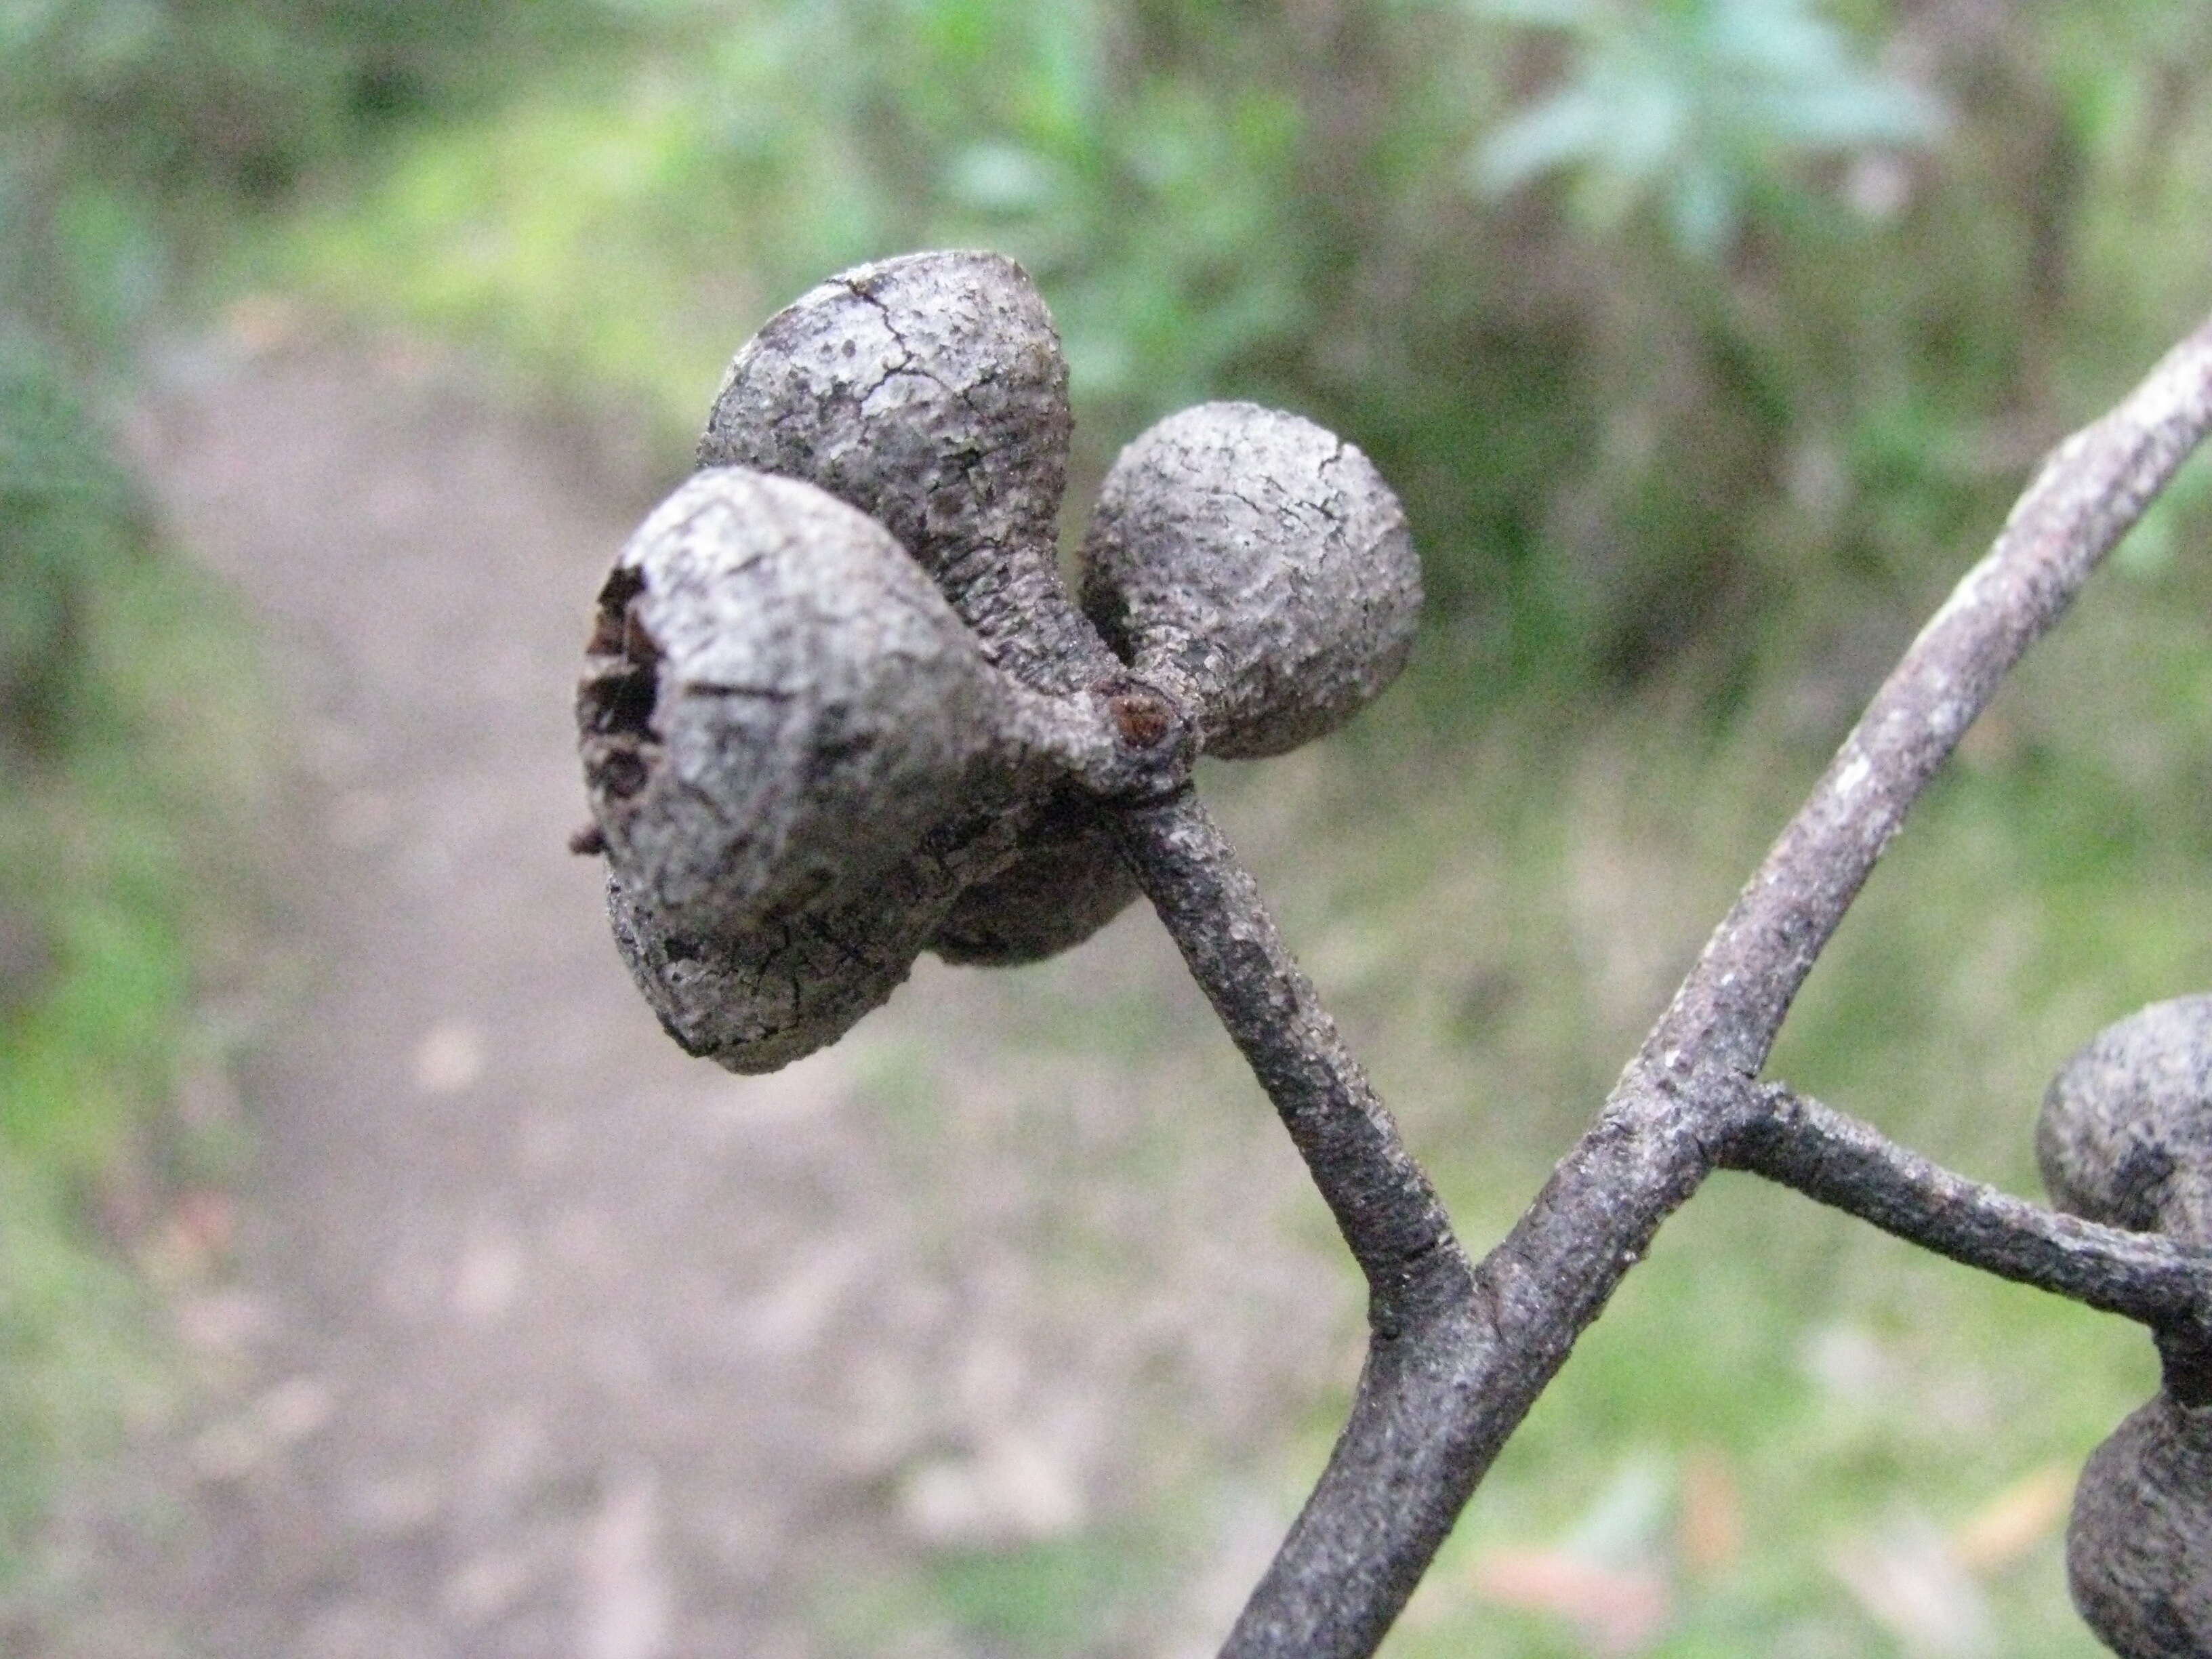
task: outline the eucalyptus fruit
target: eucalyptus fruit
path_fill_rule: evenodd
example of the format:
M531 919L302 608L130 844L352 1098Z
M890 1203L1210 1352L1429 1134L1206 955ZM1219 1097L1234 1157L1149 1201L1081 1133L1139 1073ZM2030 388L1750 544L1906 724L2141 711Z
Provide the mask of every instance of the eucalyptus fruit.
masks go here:
M1397 676L1409 652L1420 601L1419 572L1398 501L1363 453L1308 420L1246 403L1210 403L1166 417L1127 447L1108 475L1084 550L1083 607L1112 646L1140 672L1183 684L1200 711L1203 747L1223 758L1279 754L1334 729Z
M1179 789L1199 749L1233 757L1279 753L1340 725L1403 666L1419 606L1419 571L1396 500L1358 451L1301 418L1240 404L1208 404L1166 419L1132 444L1112 471L1085 555L1082 610L1060 580L1055 549L1070 428L1065 365L1048 313L1020 267L994 253L913 254L833 276L774 318L734 357L711 410L695 475L644 522L602 588L578 702L580 749L617 944L656 1013L684 1047L739 1072L770 1070L833 1040L894 989L925 948L957 963L1032 961L1085 939L1135 896L1101 812Z
M2162 1363L2161 1390L2092 1454L2079 1483L2067 1538L2069 1585L2082 1618L2122 1659L2197 1659L2212 1651L2212 1334L2191 1325L2156 1332ZM2056 1206L2090 1220L2212 1244L2212 996L2192 996L2153 1005L2106 1029L2069 1062L2049 1089L2038 1126L2038 1158Z

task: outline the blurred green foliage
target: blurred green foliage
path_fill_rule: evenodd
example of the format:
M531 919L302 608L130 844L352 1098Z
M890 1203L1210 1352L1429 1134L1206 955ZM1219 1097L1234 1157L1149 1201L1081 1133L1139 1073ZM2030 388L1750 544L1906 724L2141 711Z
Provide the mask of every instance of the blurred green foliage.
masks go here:
M1571 167L1582 174L1577 205L1593 228L1611 231L1639 203L1656 198L1674 240L1689 254L1713 258L1729 242L1758 195L1787 214L1803 188L1794 165L1808 155L1853 154L1879 146L1923 149L1942 129L1941 112L1929 95L1908 83L1862 69L1844 36L1802 0L1675 0L1656 5L1620 3L1620 0L1486 0L1474 8L1480 15L1568 33L1577 50L1564 86L1489 133L1475 155L1474 179L1484 190L1501 195L1553 171Z
M113 1434L128 1404L154 1387L159 1367L133 1280L88 1234L89 1217L108 1212L111 1245L142 1243L121 1212L144 1205L141 1183L204 1181L220 1152L167 1113L174 1090L211 1039L195 1004L195 973L237 931L250 884L239 865L258 776L252 685L238 620L209 585L156 551L132 482L54 361L19 343L0 363L0 1578L22 1557L19 1546L56 1465Z
M1921 611L2031 458L2187 323L2194 303L2188 256L2145 261L2143 246L2201 250L2212 179L2198 75L2205 31L2160 6L2057 0L2028 19L1966 26L1932 9L1863 3L1832 16L1797 0L1545 1L1269 9L1097 0L1042 9L1000 0L732 1L642 9L592 78L533 83L520 106L421 124L362 167L336 169L231 277L307 289L338 305L473 332L569 390L620 388L646 402L676 465L723 359L769 310L840 265L916 246L989 243L1027 264L1061 322L1079 407L1079 491L1143 423L1197 397L1247 395L1300 408L1361 442L1407 499L1437 613L1423 671L1437 702L1483 719L1531 687L1569 698L1686 673L1723 718L1774 657L1857 652L1855 638ZM2125 50L2069 50L2086 30Z
M4 607L0 607L0 743L13 750L51 753L66 746L82 689L86 594L143 555L144 533L129 478L110 453L104 434L69 393L56 369L21 343L0 358L0 520L9 530Z
M243 0L23 0L0 9L0 1579L14 1572L54 1468L111 1435L160 1372L137 1288L116 1249L145 1252L158 1195L222 1174L229 1132L182 1123L172 1103L194 1072L221 1066L225 1037L202 1000L251 926L250 836L264 739L246 628L224 596L161 545L114 435L114 415L146 346L210 254L283 202L295 181L416 114L483 105L534 52L548 62L603 36L597 8L258 3Z
M241 215L279 206L313 169L357 154L411 118L495 104L520 75L585 58L615 38L612 12L587 0L538 0L532 4L351 3L349 0L19 0L0 11L0 109L8 137L0 146L0 295L48 337L93 352L116 350L149 324L179 272L234 233Z
M2000 1563L1962 1573L1946 1553L1979 1522L2079 1460L2155 1386L2150 1343L2112 1320L1953 1267L1761 1183L1723 1176L1673 1220L1507 1449L1386 1654L1571 1655L1593 1648L1569 1616L1503 1609L1492 1589L1501 1552L1552 1551L1584 1565L1658 1576L1673 1601L1655 1656L1915 1652L1936 1638L1846 1581L1873 1553L1979 1622L1986 1652L2085 1659L2100 1650L2067 1607L2057 1518L2048 1513ZM1435 734L1340 755L1292 805L1224 807L1269 891L1289 894L1285 923L1476 1248L1498 1237L1577 1129L1826 754L1791 711L1786 680L1704 739L1680 701L1653 696L1553 732L1526 718L1437 764ZM2212 586L2204 562L2147 557L2133 540L2078 614L2032 656L1918 810L1797 1000L1771 1071L1972 1176L2033 1194L2033 1114L2049 1077L2099 1027L2140 1005L2212 983L2212 836L2199 807L2212 776L2212 665L2201 622ZM1722 1469L1744 1534L1725 1563L1687 1559L1685 1469L1694 1461ZM1616 1490L1656 1467L1660 1491L1628 1538L1604 1546L1589 1534ZM1285 1504L1327 1453L1344 1401L1316 1408ZM2212 458L2197 458L2179 487L2185 497L2212 479Z
M1042 9L1006 0L572 0L532 8L52 2L10 12L0 91L19 134L0 154L5 288L51 340L126 338L161 299L272 283L488 339L572 394L623 389L647 400L674 459L726 355L772 307L838 265L918 246L990 242L1025 261L1056 307L1073 369L1085 477L1143 422L1199 396L1253 395L1299 406L1361 441L1404 492L1428 563L1439 625L1426 654L1439 700L1482 715L1531 685L1568 696L1689 672L1722 716L1774 653L1833 649L1832 617L1917 612L2029 458L2186 322L2212 185L2198 70L2212 26L2188 8L2055 0L2028 18L1968 21L1928 5L1771 0L1476 0L1279 9L1094 0Z

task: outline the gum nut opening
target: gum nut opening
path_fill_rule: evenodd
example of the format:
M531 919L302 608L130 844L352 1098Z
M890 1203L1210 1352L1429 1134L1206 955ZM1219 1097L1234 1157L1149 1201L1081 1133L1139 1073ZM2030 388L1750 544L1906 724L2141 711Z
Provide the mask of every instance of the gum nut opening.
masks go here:
M1182 676L1199 696L1204 748L1218 756L1252 757L1283 752L1336 727L1389 684L1407 660L1422 603L1419 567L1399 501L1361 451L1299 416L1243 403L1212 403L1167 417L1129 444L1109 472L1084 548L1083 607L1115 650L1134 667Z
M655 511L626 545L602 592L577 708L590 803L616 873L672 927L720 931L772 922L809 903L862 892L945 821L1006 802L1018 789L1004 743L1006 688L942 596L881 527L812 485L729 467L696 474Z
M2036 1128L2039 1164L2055 1206L2086 1218L2137 1231L2165 1230L2201 1237L2204 1192L2212 1183L2212 996L2194 995L2152 1005L2105 1029L2062 1067L2046 1094Z
M1065 479L1070 429L1066 367L1050 313L1022 267L995 252L956 251L918 253L859 267L828 279L770 319L735 356L717 395L697 454L702 466L734 464L810 481L878 520L951 593L983 577L970 564L1009 546L1050 549Z

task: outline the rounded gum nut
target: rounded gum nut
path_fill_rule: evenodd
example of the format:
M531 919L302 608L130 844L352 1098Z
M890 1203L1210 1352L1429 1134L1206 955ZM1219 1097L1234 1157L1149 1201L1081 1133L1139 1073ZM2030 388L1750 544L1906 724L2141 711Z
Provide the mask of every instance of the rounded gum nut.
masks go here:
M1042 960L1083 942L1123 910L1135 896L1135 883L1087 801L1063 794L1022 836L1017 857L1001 872L963 890L927 943L948 963L969 966L1012 966Z
M1054 555L1071 428L1065 363L1050 313L1022 267L996 252L952 251L918 253L856 268L823 282L774 317L735 355L715 399L697 453L701 465L738 465L811 482L882 523L935 580L984 641L988 655L1040 690L1072 691L1086 671L1058 666L1060 657L1102 656L1060 581Z
M684 933L723 933L785 921L799 910L896 901L878 884L945 824L1006 809L1035 788L1010 738L1017 688L985 664L967 627L881 526L807 483L726 467L696 474L652 514L623 549L601 593L577 708L588 795L615 875L664 925Z
M994 813L985 819L951 824L927 847L881 873L865 895L821 897L777 921L741 927L690 930L673 925L617 867L609 870L608 904L615 939L632 976L667 1033L685 1050L741 1074L769 1073L836 1041L896 989L969 880L1007 857L1022 819Z
M1304 418L1245 403L1212 403L1162 420L1128 445L1109 473L1084 549L1083 607L1111 647L1138 671L1181 678L1197 696L1204 748L1217 756L1249 758L1283 752L1338 726L1397 676L1410 651L1422 598L1419 567L1398 501L1362 452Z
M2087 1219L2140 1231L2159 1231L2198 1242L2212 1242L2212 996L2197 995L2154 1004L2105 1029L2062 1067L2045 1096L2036 1130L2039 1164L2055 1205Z
M2067 1534L2068 1578L2075 1608L2100 1639L2123 1659L2197 1659L2212 1651L2212 1407L2185 1407L2164 1391L2127 1419L2089 1457L2077 1489Z
M811 482L884 524L929 573L972 629L988 659L1041 691L1069 694L1119 668L1077 609L1059 575L1057 514L1064 490L1070 429L1066 367L1049 311L1021 266L996 252L949 251L915 254L856 268L828 279L770 319L734 357L716 398L698 451L701 465L738 464ZM960 917L937 947L951 960L982 964L1028 961L1080 942L1136 896L1103 830L1094 824L1047 834L1000 878L980 880L961 901ZM1062 901L1039 910L1045 894Z

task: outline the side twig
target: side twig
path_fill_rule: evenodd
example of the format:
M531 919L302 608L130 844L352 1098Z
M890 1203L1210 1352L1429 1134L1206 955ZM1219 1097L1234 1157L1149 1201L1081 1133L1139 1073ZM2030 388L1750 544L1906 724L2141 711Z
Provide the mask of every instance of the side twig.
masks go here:
M2130 1231L2064 1215L1962 1177L1887 1139L1870 1125L1780 1086L1770 1086L1765 1115L1722 1152L1721 1167L1754 1172L1953 1261L2159 1328L2199 1317L2212 1303L2212 1249L2155 1234Z
M1467 1297L1472 1272L1429 1180L1405 1149L1394 1122L1346 1047L1310 980L1290 956L1250 878L1195 794L1188 790L1115 815L1121 848L1198 982L1276 1108L1370 1285L1371 1326L1386 1340Z

